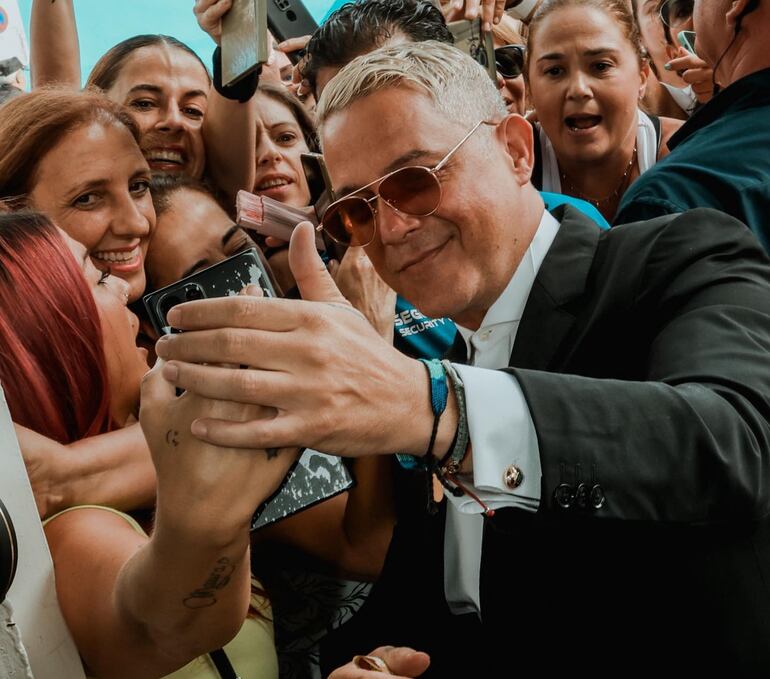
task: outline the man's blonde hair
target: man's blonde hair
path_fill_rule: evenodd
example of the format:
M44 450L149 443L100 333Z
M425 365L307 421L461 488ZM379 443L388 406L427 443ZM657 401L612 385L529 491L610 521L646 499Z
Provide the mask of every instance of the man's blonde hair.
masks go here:
M421 90L431 98L440 112L450 119L469 126L481 120L499 119L507 113L502 97L484 68L469 56L454 46L433 41L386 46L359 57L348 64L334 77L323 91L316 112L320 135L323 124L331 115L348 107L357 100L389 87L404 86ZM404 111L404 118L408 119L409 111Z

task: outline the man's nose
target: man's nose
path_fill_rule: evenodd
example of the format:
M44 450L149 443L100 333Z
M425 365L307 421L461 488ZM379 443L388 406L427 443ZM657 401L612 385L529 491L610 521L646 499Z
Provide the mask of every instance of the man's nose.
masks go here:
M375 217L379 233L380 239L384 245L393 245L401 243L412 231L419 229L421 224L420 217L409 215L394 208L380 197L377 201L377 212Z

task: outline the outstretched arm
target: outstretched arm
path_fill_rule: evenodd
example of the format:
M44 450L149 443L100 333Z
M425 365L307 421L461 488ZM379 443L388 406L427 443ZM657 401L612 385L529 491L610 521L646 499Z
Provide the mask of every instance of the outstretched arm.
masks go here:
M53 518L45 528L55 566L56 585L64 617L87 666L94 674L104 678L159 677L173 671L203 653L223 645L236 634L245 619L250 599L249 526L254 508L274 491L296 457L296 451L236 451L200 444L190 433L191 422L201 415L242 418L269 415L263 410L210 401L188 394L178 397L157 369L149 374L143 386L141 420L158 474L158 497L155 528L150 539L139 534L121 517L100 508L80 508Z
M60 444L20 425L16 425L16 432L41 518L46 518L69 507L86 504L104 505L120 510L128 511L151 506L155 498L156 481L155 472L144 435L138 423L119 430L81 440L69 445Z
M80 59L78 37L73 0L33 0L31 14L30 36L31 58L31 73L32 87L37 88L50 84L65 85L77 89L81 87Z
M256 149L256 111L253 99L243 103L223 97L212 87L203 127L203 134L206 150L208 177L228 196L228 203L234 206L236 193L241 189L251 191L254 185ZM194 11L200 27L220 46L222 17L232 7L232 0L196 0Z

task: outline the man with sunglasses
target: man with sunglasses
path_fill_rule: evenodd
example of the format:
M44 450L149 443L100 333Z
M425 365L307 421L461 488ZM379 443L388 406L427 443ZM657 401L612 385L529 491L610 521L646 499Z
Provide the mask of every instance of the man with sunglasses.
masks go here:
M246 296L181 305L170 312L168 321L185 331L158 342L164 377L177 386L213 398L258 403L276 409L272 420L239 424L210 420L193 424L193 434L212 443L264 448L304 445L346 456L404 453L414 481L397 489L399 518L381 579L363 610L341 632L352 655L382 644L409 645L431 655L430 677L491 677L538 670L546 677L591 661L597 670L621 676L661 670L696 672L730 668L730 677L770 668L770 603L763 581L768 571L770 492L766 474L770 458L770 263L745 227L718 212L702 211L604 232L569 205L550 215L530 181L534 155L531 126L520 116L507 114L483 68L452 47L426 43L380 49L349 64L328 87L318 106L321 136L333 184L341 197L323 215L322 227L341 243L361 245L386 283L431 315L449 315L461 327L452 362L423 365L388 347L342 298L315 252L311 225L299 225L291 241L290 262L304 300L260 300ZM445 500L435 494L430 471L446 483ZM223 362L250 366L238 372L216 367ZM326 658L333 667L349 657Z
M694 0L693 19L698 54L713 68L715 81L719 94L697 111L669 141L670 155L635 182L626 193L615 220L618 225L699 207L711 207L724 211L748 225L766 248L770 250L770 152L770 54L766 42L770 26L770 2L766 0Z

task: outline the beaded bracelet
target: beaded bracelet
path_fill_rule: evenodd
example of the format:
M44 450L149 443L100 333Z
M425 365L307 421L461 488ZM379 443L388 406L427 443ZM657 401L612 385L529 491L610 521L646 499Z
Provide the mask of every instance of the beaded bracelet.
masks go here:
M430 440L425 455L421 458L405 454L397 454L397 458L403 467L409 469L419 468L433 470L436 462L433 453L440 419L447 406L448 396L448 389L445 370L440 359L419 359L426 367L430 383L430 390L431 406L434 417Z
M434 472L442 485L455 497L466 495L470 497L481 506L485 514L489 517L494 516L494 510L490 509L479 497L462 483L457 477L469 449L470 435L467 416L465 390L462 378L449 360L443 360L442 364L455 392L458 408L458 426L454 441L449 451L435 468Z

